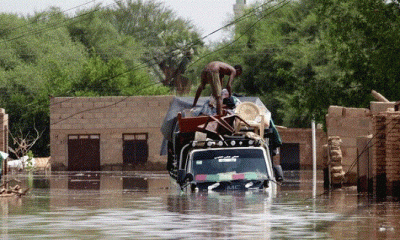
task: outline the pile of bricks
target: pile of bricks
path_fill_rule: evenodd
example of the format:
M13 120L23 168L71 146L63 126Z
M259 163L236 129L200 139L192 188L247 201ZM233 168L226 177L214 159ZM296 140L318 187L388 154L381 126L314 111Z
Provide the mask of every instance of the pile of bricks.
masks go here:
M328 170L329 177L328 177L327 181L329 181L329 184L332 185L339 186L343 183L344 179L345 172L343 171L342 160L342 153L340 145L341 145L342 141L340 137L334 136L328 138L328 144L323 147L326 149L326 153L324 156L325 161L325 165Z

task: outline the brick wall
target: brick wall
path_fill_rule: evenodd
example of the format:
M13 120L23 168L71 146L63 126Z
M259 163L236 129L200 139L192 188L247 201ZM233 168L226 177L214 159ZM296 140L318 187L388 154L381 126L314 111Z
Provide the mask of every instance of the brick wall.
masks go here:
M135 96L131 97L85 97L63 98L52 98L50 105L50 147L53 166L68 167L68 135L75 134L100 134L100 162L101 166L114 165L121 165L123 161L123 134L142 133L148 133L149 157L148 162L165 164L166 160L166 156L160 156L160 149L163 138L160 129L162 122L172 100L174 96Z
M372 169L374 178L373 181L373 185L375 192L378 196L387 196L385 195L400 197L400 112L388 111L380 113L374 117L373 159Z
M313 164L312 153L312 129L292 128L278 128L279 133L281 137L283 143L298 143L300 150L300 164L301 168L311 168ZM323 163L322 153L323 149L322 147L327 141L326 133L321 129L317 129L316 131L317 165L318 167L322 167ZM279 164L280 160L279 155L273 159Z

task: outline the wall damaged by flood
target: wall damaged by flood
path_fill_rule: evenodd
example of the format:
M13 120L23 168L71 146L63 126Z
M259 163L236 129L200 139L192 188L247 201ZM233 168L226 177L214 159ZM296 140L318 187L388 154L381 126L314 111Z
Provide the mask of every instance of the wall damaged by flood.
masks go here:
M389 110L389 111L382 112L375 116L373 120L374 126L374 133L372 149L373 149L372 170L373 176L373 186L374 192L379 196L389 196L400 197L400 112L398 111Z
M400 112L394 110L395 102L370 102L370 109L360 108L348 108L336 106L331 106L326 117L328 137L333 136L337 136L342 139L343 161L343 168L347 175L359 176L350 182L358 185L360 192L370 192L380 196L391 196L400 197ZM351 171L348 174L350 167Z
M328 137L338 137L341 139L342 161L343 170L347 173L350 169L350 174L347 175L353 178L348 180L355 184L357 170L357 166L353 166L357 158L357 137L370 135L372 132L372 114L370 109L362 108L349 108L338 106L329 106L328 113L326 116L327 133Z

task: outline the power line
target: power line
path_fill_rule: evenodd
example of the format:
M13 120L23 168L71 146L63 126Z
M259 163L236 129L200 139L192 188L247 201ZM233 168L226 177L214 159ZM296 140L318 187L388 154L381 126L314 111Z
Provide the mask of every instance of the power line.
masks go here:
M196 63L202 59L208 56L229 46L233 44L237 41L253 28L257 24L262 20L268 16L270 14L278 10L282 7L290 3L290 0L284 0L279 3L267 9L268 10L272 9L272 8L281 4L281 6L275 9L261 17L256 21L249 27L238 37L229 43L211 52L206 54L194 62L189 65L190 66L194 65Z
M33 34L37 34L45 32L47 30L56 29L63 26L66 26L66 24L74 21L75 20L83 17L98 11L102 9L100 8L96 8L96 9L86 12L80 15L74 16L75 17L65 19L58 22L46 24L48 25L38 30L32 30L22 33L22 34L12 38L6 39L5 39L1 42L5 42L16 40L27 36L31 36ZM116 4L117 3L113 3L105 6L106 7L111 6ZM73 7L75 8L79 7L78 5L77 7ZM66 23L65 25L63 24Z
M123 75L136 70L139 70L148 66L150 62L154 60L152 59L151 59L144 62L133 68L107 79L112 79ZM188 47L186 46L192 46L199 41L194 41L194 42L187 44L185 47L173 49L166 53L162 54L162 56L167 56L171 54L177 50L187 49ZM248 31L264 18L268 16L268 14L264 14L266 15L259 19L254 24L247 29L245 33L243 33L240 37L236 39L231 43L229 44L232 44L245 34ZM280 4L285 3L280 7L282 7L290 2L289 0L285 0L280 3L264 10L263 9L264 12ZM202 59L202 57L195 62L190 64L189 66L190 66ZM224 28L225 27L223 27L213 32L213 34L220 30ZM149 66L156 65L156 63L153 63ZM228 26L233 24L228 24L224 26ZM252 13L256 12L255 11L254 9L251 13ZM279 9L279 8L271 12L271 13ZM206 35L203 39L208 36L210 35ZM249 15L250 14L245 15L248 17ZM243 19L245 18L241 18L241 22ZM238 22L236 19L234 22ZM261 5L264 6L265 4Z
M223 26L217 29L201 38L202 39L204 39L226 28L235 24L236 23L240 22L249 17L254 15L254 12L260 8L264 7L265 5L269 4L275 0L270 0L262 4L261 5L254 8L250 11L245 14L244 14L238 18Z
M127 99L135 96L134 94L141 93L139 92L150 87L160 84L161 83L152 83L136 91L133 95L123 97L122 99L111 104L99 107L92 108L83 110L76 113L70 115L64 118L63 118L56 122L50 124L50 125L54 125L66 120L72 117L82 113L91 111L99 109L102 109L110 107L117 105L117 104L127 100ZM68 99L62 102L73 100L72 99L78 98L76 97L71 97L71 99ZM60 102L56 104L63 103L61 102Z
M161 55L165 57L172 54L177 50L181 50L188 49L200 43L200 40L202 40L218 32L227 27L244 20L244 19L248 17L252 14L254 14L258 8L262 7L271 2L273 1L271 0L254 9L248 13L241 17L227 24L220 28L205 36L200 39L187 44L184 47L178 48L173 49ZM142 68L142 65L148 66L146 65L154 59L152 59L144 62L140 64L136 67L131 70L133 71ZM214 53L215 51L212 52L194 62L188 65L188 67L192 66L192 65L210 54ZM273 7L271 7L264 10L262 11L264 12L268 10ZM239 39L235 39L231 44L236 41ZM257 22L261 21L263 19L259 19ZM285 0L283 2L287 1L289 0ZM152 64L150 66L154 65L156 64ZM251 26L249 29L250 30Z
M284 6L290 2L290 0L284 0L277 4L262 11L265 12L273 8L274 7L279 6L279 4L283 5L279 7L278 8L273 10L273 11L266 14L262 17L259 19L248 28L246 30L244 33L230 43L216 50L209 53L190 64L187 66L189 67L193 65L199 61L207 56L228 46L233 44L234 43L238 40L259 22L269 15L270 14L274 12L280 8ZM116 76L117 77L127 73L131 71L138 70L146 66L153 59L146 61L138 66L124 73L122 73ZM254 10L249 13L244 16L246 17L240 18L239 17L240 21L241 21L247 17L248 17L250 13L254 13L256 11ZM211 34L213 34L223 29L224 27L232 25L230 23L226 25L225 26L218 29ZM195 41L187 45L183 48L186 49L189 48L186 46L192 46L199 41ZM177 50L181 50L182 48L175 48L177 49L170 50L169 53L170 54ZM203 39L209 36L210 36L210 34L202 38ZM239 22L238 20L234 20L235 23ZM268 3L270 2L270 1L262 5L263 6ZM165 53L164 56L167 56L168 53ZM151 64L154 65L156 64Z
M95 2L95 0L92 0L88 2L82 4L68 9L61 12L61 13L65 13L72 10L76 9L89 4L90 3ZM13 31L20 28L25 27L29 25L32 25L33 23L34 22L29 22L29 23L18 26L11 29L7 29L7 31Z
M229 26L233 25L233 24L241 21L250 16L260 8L272 2L272 0L269 1L255 8L251 11L235 20L218 29L207 35L203 37L199 40L194 41L181 48L179 48L173 49L168 52L164 53L161 57L164 57L173 53L174 51L179 50L186 49L200 43L200 40L204 39ZM41 29L35 32L31 32L34 34L43 32L48 29L61 27L63 23L72 21L79 17L79 18L99 10L101 9L95 9L95 10L73 17L75 18L63 20L62 22L56 23L48 27L44 28ZM133 71L149 65L148 64L154 59L150 59L140 64L127 72ZM16 37L9 39L3 41L8 41L17 39L27 36L23 34ZM110 4L105 7L110 6L116 4L114 3L115 4ZM150 65L151 66L157 64L155 63ZM266 9L262 11L265 11L270 9ZM208 55L211 54L210 52ZM193 62L192 64L189 65L193 65Z

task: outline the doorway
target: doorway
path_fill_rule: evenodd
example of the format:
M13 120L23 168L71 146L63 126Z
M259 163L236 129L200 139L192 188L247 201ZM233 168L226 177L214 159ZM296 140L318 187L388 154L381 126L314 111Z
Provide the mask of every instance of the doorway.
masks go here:
M280 149L281 165L283 170L300 170L300 150L299 143L283 143Z
M86 134L82 135L68 135L68 171L100 171L100 134Z

